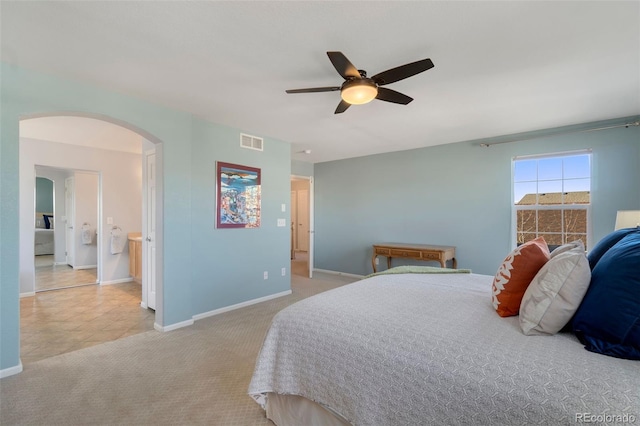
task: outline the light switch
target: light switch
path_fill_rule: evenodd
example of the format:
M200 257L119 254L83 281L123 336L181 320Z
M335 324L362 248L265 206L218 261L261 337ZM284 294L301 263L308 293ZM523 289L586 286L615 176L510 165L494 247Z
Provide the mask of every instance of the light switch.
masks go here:
M281 211L284 212L286 211L286 204L281 204Z
M112 225L113 223L113 218L111 217L107 217L107 223L108 225Z
M279 218L277 221L277 225L278 227L282 227L286 226L286 223L284 218Z

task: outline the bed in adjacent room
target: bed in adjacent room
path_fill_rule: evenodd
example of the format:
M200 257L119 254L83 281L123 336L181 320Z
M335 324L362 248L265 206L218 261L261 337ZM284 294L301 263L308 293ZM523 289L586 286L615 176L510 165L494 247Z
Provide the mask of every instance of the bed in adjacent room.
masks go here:
M572 331L525 335L520 316L500 316L491 302L494 277L469 273L400 273L376 276L302 300L284 309L275 316L260 353L248 393L265 409L267 417L280 426L295 424L413 425L470 424L573 424L600 414L607 424L640 417L640 365L638 361L605 355L587 349ZM573 259L585 258L583 249L573 249Z
M36 216L34 242L34 253L36 256L41 255L53 255L55 250L54 241L53 215L49 213L36 212Z

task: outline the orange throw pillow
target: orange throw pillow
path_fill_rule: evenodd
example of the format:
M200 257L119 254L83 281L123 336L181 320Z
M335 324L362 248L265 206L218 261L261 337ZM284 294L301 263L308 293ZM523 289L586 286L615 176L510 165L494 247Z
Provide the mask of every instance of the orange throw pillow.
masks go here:
M493 281L492 288L492 303L497 312L501 317L505 317L518 315L521 302L524 294L527 288L537 273L550 258L550 253L546 242L543 237L539 237L521 245L515 249L508 255L499 268Z

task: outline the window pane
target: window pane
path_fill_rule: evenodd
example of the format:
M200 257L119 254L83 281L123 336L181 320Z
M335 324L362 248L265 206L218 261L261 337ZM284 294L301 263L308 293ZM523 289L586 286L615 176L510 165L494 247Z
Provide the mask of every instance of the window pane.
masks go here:
M514 182L533 181L537 180L537 169L536 171L537 164L537 160L517 160L514 165Z
M536 182L524 182L520 183L514 183L514 203L521 205L532 205L537 203L537 186Z
M561 155L557 157L547 156L514 161L513 199L516 206L515 216L516 220L515 231L518 245L540 236L544 237L551 249L565 243L581 239L587 248L588 209L576 207L589 205L591 185L590 172L591 154L580 154L576 155Z
M590 177L590 155L579 155L577 156L566 157L563 159L564 175L564 179L581 178L585 178Z
M564 229L566 233L576 233L587 234L587 214L586 210L582 209L565 209L564 212Z
M525 243L536 238L536 234L526 233L517 233L517 245L520 245Z
M546 158L538 160L538 179L543 180L562 179L562 158Z
M549 181L539 182L538 186L539 196L539 205L557 205L562 204L562 180L555 180L553 181Z
M562 210L540 210L538 213L538 232L555 232L562 233Z
M575 203L580 203L582 204L589 203L590 179L586 178L587 179L572 179L564 181L564 192L572 193L576 193L580 192L583 193L581 197L582 201L579 201L576 199Z
M563 244L563 241L562 234L558 233L559 234L550 234L544 233L546 234L540 234L545 240L548 245L551 246L551 245L558 246Z
M516 231L519 233L536 233L536 210L518 210L516 215L517 219L517 226Z

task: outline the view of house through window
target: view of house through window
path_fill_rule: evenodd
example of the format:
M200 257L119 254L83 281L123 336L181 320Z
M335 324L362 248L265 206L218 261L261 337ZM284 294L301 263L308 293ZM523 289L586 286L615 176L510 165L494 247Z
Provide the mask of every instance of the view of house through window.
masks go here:
M514 159L513 177L515 232L517 246L542 235L551 250L562 244L580 239L588 247L591 177L591 152L583 151L578 153L529 157L518 157Z

